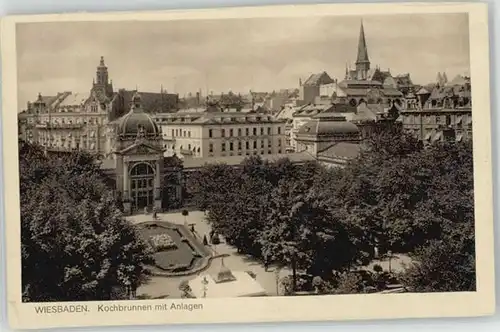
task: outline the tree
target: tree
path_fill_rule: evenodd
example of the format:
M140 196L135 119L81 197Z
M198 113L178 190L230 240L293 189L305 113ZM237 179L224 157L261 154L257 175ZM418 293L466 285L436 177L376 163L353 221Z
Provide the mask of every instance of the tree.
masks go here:
M79 301L112 299L118 294L132 296L140 284L148 279L148 271L146 266L153 263L152 253L149 246L142 240L132 225L123 220L111 191L106 187L106 179L101 177L99 166L89 155L76 153L65 157L44 155L37 146L20 145L21 201L21 240L23 301Z
M192 193L194 201L197 207L203 211L212 209L213 207L221 202L229 201L238 187L239 178L238 171L231 166L224 164L208 164L196 171L188 177L187 182L188 191Z
M418 249L413 255L414 261L402 274L400 277L405 286L410 287L413 291L420 292L446 292L469 291L476 291L475 255L473 242L467 244L440 240L433 240L429 244Z
M342 249L349 245L349 239L343 223L338 222L325 205L326 200L313 190L304 191L300 183L280 182L279 187L273 190L270 200L270 207L265 226L260 238L263 254L282 265L292 267L292 289L296 291L297 281L297 270L301 269L311 272L316 275L331 275L333 269L342 269L350 260L350 253Z

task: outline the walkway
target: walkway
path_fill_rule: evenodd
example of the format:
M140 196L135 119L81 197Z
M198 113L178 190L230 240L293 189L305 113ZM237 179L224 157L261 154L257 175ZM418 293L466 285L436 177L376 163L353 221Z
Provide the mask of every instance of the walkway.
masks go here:
M270 267L267 272L259 262L238 253L234 247L222 243L212 248L219 254L227 255L224 259L225 266L234 271L251 271L256 274L256 279L267 292L270 295L276 295L276 272L274 268ZM149 298L167 297L168 298L178 298L182 295L178 288L181 281L193 279L196 275L182 277L152 277L150 282L140 287L137 292L138 296L143 296ZM167 221L178 224L195 224L195 230L202 239L205 234L209 239L210 226L206 223L204 213L200 211L192 211L186 218L180 213L173 213L157 214L160 220ZM201 274L216 274L220 269L222 259L218 258L213 260L210 266ZM138 215L126 218L133 223L138 223L152 220L151 214L147 215ZM287 269L279 270L279 279L291 273Z
M237 253L237 249L223 243L213 247L218 254L224 254L228 256L224 258L225 266L234 271L251 271L256 274L256 279L267 292L272 296L277 294L277 271L271 266L266 272L262 264L253 259ZM171 298L178 298L182 295L178 288L181 281L193 279L196 275L182 277L152 277L149 283L144 285L139 288L137 294L149 298L158 298L162 297ZM202 239L205 234L209 238L210 227L205 220L205 216L203 212L199 211L192 211L185 218L180 212L174 213L170 213L158 214L158 219L178 224L194 224L195 230ZM410 263L408 257L403 256L399 256L391 259L391 268L393 272L400 271L404 268L404 264ZM219 271L221 264L221 258L213 260L210 266L201 274L215 274ZM147 215L138 215L126 218L131 222L138 223L152 220L151 214ZM380 264L387 271L390 263L386 260L381 262L377 261L372 262L366 269L372 270L374 264ZM279 279L292 273L289 269L278 270Z

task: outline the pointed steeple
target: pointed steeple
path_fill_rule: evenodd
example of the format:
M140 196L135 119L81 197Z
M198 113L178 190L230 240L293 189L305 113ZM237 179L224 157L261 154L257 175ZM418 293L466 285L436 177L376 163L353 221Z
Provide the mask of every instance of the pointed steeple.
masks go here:
M359 39L358 44L358 48L356 64L357 80L366 80L368 76L368 72L370 69L370 64L366 42L363 23L361 20Z
M358 51L356 63L368 63L368 66L370 62L369 60L367 47L366 42L364 28L362 20L361 22L360 31L358 43Z
M440 72L437 73L436 83L441 84L442 80L442 77Z
M449 83L448 82L448 80L446 72L443 72L442 77L443 84Z

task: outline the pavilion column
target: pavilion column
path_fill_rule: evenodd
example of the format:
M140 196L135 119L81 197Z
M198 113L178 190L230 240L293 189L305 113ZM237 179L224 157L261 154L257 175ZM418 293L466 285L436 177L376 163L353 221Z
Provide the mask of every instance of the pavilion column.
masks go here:
M161 170L161 163L162 159L160 159L156 161L155 183L154 197L155 199L155 206L158 211L160 210L162 206L161 187L161 175L162 177Z
M124 212L129 215L132 211L131 210L131 202L130 189L129 168L129 162L124 162L123 167L123 198Z

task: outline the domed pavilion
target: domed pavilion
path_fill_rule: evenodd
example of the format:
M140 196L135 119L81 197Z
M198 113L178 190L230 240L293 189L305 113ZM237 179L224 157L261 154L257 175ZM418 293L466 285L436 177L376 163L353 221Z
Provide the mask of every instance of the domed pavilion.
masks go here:
M115 164L115 171L116 191L121 194L125 212L130 213L148 208L161 208L161 180L163 176L164 149L162 147L162 138L161 131L149 114L142 109L141 96L137 91L132 98L129 112L109 124L107 139L109 153L106 162Z

